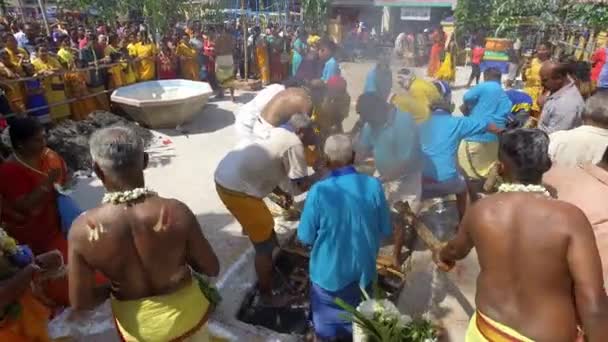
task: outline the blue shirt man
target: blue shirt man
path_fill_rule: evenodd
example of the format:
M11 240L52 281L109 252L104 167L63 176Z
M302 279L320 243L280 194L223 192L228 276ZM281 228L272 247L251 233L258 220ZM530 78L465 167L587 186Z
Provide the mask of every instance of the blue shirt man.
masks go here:
M424 161L423 176L427 181L442 182L451 181L460 177L457 167L457 153L461 140L470 137L483 134L485 133L488 125L488 119L473 117L456 117L444 109L437 109L431 115L429 119L419 125L420 139Z
M498 73L498 79L492 79L488 80L488 72L486 71L485 77L486 81L479 84L465 93L463 100L468 107L472 108L470 112L469 117L481 120L486 120L494 123L499 128L505 128L509 114L511 113L512 103L500 83L500 73ZM498 141L498 137L492 133L481 133L465 139L467 141L485 143Z
M326 82L333 76L335 76L340 75L341 71L338 63L334 57L332 57L326 61L323 69L322 74L321 80L325 82Z
M335 292L354 284L366 289L376 278L376 260L382 238L389 236L392 232L390 213L382 186L378 179L357 173L351 165L332 172L330 177L314 185L308 194L297 233L298 239L306 245L312 245L310 264L310 280L324 290Z
M360 147L372 152L375 160L376 168L383 179L388 180L395 180L419 172L422 168L422 161L418 129L411 115L393 108L388 115L388 119L383 126L375 129L367 122L363 127L360 136Z
M393 82L392 77L392 73L388 65L378 64L372 68L367 75L364 86L364 93L374 93L383 98L387 99L390 94L392 87Z

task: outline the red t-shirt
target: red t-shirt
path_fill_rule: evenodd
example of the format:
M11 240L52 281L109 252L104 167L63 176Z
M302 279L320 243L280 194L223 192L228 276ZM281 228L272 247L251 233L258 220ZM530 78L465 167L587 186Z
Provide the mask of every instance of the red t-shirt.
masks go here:
M473 48L472 53L472 60L471 58L472 64L481 64L485 51L485 49L481 47L478 46L478 47Z

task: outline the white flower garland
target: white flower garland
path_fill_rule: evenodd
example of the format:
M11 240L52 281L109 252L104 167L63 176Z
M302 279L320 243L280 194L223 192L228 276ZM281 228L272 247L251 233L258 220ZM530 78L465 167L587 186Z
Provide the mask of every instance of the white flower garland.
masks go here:
M137 188L129 190L120 192L114 192L105 194L102 200L102 204L106 204L110 203L115 205L127 203L134 201L143 197L152 196L158 195L157 193L147 188Z
M518 183L504 183L498 187L498 191L503 193L514 192L538 193L548 197L551 197L550 193L544 186L540 185L526 185Z

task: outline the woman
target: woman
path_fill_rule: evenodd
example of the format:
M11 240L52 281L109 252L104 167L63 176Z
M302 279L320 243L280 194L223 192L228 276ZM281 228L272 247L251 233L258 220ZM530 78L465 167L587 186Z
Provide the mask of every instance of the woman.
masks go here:
M63 69L60 63L54 57L50 56L46 47L40 46L37 50L37 56L32 63L37 74L47 76L42 81L45 94L47 101L51 104L61 103L66 101L65 88L63 77L60 73ZM64 103L63 104L55 105L50 108L51 119L54 121L60 120L70 116L70 110L68 104Z
M107 44L104 50L104 57L109 60L112 64L120 62L122 54L119 48L119 43L117 35L112 33L108 37ZM121 87L126 84L125 77L122 65L118 64L109 68L108 69L109 81L108 83L109 89L115 89Z
M27 94L23 83L19 82L5 82L3 88L6 92L6 95L12 112L17 113L24 113L26 109ZM19 60L19 64L13 64L10 53L7 49L2 49L0 52L0 75L3 79L12 80L20 78L25 76L25 73L23 69L21 60Z
M158 67L159 79L163 80L168 79L175 79L178 77L177 72L178 64L178 60L176 55L166 41L162 46L159 55Z
M60 48L57 53L57 58L59 62L63 65L65 69L69 69L73 68L74 62L74 56L72 48L70 47L69 38L65 37L59 40L59 44Z
M0 165L0 178L11 182L0 182L0 194L3 200L2 220L8 233L18 241L28 245L35 255L58 250L67 261L67 241L62 233L60 219L58 211L55 185L64 185L69 178L64 160L56 153L47 147L42 125L36 120L32 118L15 118L9 129L10 140L14 153L10 158ZM62 306L69 306L67 279L63 278L49 282L45 289L45 295L56 304Z
M307 35L306 31L301 27L297 29L296 34L297 37L293 43L292 47L293 49L291 76L296 76L298 70L303 59L307 52L308 46L306 43Z
M198 54L197 50L190 45L190 38L187 34L183 34L175 52L179 59L180 65L180 77L190 80L197 81L199 80L199 66L197 62Z
M550 59L551 55L551 47L550 43L541 43L537 48L536 53L536 57L534 58L524 66L522 73L522 78L525 85L523 90L531 96L533 100L533 104L531 114L533 117L538 118L540 114L542 106L539 101L541 99L543 92L543 88L540 75L540 71L542 64Z
M65 74L66 92L66 96L71 99L78 99L70 104L72 115L72 119L77 121L86 119L90 113L103 108L102 104L100 104L97 97L89 97L90 93L86 82L87 78L86 71L73 71ZM76 65L80 68L86 67L86 63L84 61L78 60Z
M216 61L215 38L215 30L212 28L207 29L208 34L204 36L203 53L206 62L205 68L207 76L207 81L215 91L219 89L219 85L217 81L216 74Z
M441 56L443 53L445 42L445 34L442 28L438 28L432 33L431 37L433 44L431 48L430 57L427 73L428 77L435 77L436 73L440 66L441 62Z
M275 29L271 29L271 34L267 36L267 42L269 55L270 77L272 83L282 82L283 76L283 66L281 61L281 57L283 46L283 42L282 38L278 36L278 31Z
M270 71L268 49L268 45L265 37L260 35L255 42L255 53L258 71L263 84L267 86L270 82L271 76Z
M153 42L149 38L146 32L139 32L137 35L137 40L139 43L135 45L135 57L134 61L136 64L136 72L138 81L149 81L156 78L156 48Z
M133 84L137 82L137 78L132 64L132 58L128 48L127 38L123 38L119 45L119 50L121 54L121 58L120 61L124 76L124 85L128 85Z
M456 67L454 59L455 44L453 40L454 39L450 39L447 50L445 52L443 61L435 76L436 79L445 81L452 84L455 80Z

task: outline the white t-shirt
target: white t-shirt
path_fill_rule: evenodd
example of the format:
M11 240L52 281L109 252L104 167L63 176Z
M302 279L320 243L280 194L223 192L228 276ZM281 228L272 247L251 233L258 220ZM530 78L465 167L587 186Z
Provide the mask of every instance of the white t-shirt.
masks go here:
M262 111L271 100L279 93L286 88L280 84L271 84L259 92L254 99L242 106L235 114L235 126L238 134L241 140L253 141L255 138L253 131L254 123L256 122Z
M307 165L305 157L304 147L297 135L284 128L272 128L270 132L268 139L253 141L244 141L239 144L221 160L215 172L215 181L224 188L259 198L264 198L284 181L300 179L308 175Z
M554 132L550 135L549 154L552 161L556 164L564 166L576 166L580 164L587 164L589 163L596 164L601 160L608 145L608 129L601 128L588 125L584 125L571 130Z

